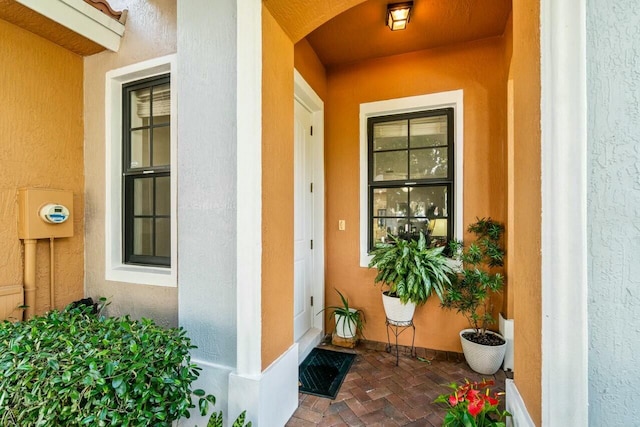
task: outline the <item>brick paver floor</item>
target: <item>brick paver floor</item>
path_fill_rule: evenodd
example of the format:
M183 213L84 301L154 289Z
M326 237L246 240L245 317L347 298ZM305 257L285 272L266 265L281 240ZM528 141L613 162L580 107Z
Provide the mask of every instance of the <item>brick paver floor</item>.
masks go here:
M340 351L355 352L357 356L335 400L299 393L299 406L285 427L312 426L386 426L399 426L422 427L441 426L445 411L441 406L433 403L437 396L450 390L445 386L453 382L463 382L466 377L473 381L492 378L496 381L495 391L503 391L506 374L501 370L493 376L483 376L472 371L465 362L461 354L422 349L417 349L417 357L411 357L407 348L401 348L399 366L395 366L396 360L395 351L387 354L384 343L362 342L354 351L328 345L324 347Z

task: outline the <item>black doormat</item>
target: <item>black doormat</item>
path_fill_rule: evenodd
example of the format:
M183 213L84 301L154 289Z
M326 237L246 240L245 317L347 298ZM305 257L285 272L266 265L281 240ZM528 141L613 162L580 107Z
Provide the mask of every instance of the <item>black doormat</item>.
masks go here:
M299 367L299 391L308 394L335 399L339 389L355 358L355 354L338 352L324 349L314 348L311 352Z

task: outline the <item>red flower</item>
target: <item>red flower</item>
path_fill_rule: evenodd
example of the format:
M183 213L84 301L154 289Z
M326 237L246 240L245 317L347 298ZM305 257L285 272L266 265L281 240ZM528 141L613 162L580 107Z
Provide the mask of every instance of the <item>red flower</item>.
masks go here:
M457 392L454 394L449 396L448 400L450 405L452 406L456 406L458 403L462 401L463 400L458 398Z
M482 410L484 406L484 401L481 397L477 399L469 401L468 410L470 414L471 415L475 418Z
M466 379L464 384L460 385L453 383L449 385L454 391L452 395L444 394L439 396L435 401L448 404L448 412L447 416L451 420L462 420L470 416L476 421L482 420L482 425L486 427L493 427L504 426L504 419L511 415L506 411L498 409L499 403L499 396L505 393L495 393L491 397L491 391L489 387L494 385L494 381L490 380L485 380L481 382L471 382Z
M495 406L498 405L499 402L497 398L493 398L489 396L487 396L487 399L489 403L491 406Z

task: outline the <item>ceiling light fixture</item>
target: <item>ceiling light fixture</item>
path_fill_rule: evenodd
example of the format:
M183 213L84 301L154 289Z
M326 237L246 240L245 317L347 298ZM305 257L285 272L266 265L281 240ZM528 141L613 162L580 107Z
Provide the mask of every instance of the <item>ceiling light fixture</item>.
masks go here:
M410 18L411 10L413 6L413 1L408 2L387 4L387 25L392 31L401 30L405 29Z

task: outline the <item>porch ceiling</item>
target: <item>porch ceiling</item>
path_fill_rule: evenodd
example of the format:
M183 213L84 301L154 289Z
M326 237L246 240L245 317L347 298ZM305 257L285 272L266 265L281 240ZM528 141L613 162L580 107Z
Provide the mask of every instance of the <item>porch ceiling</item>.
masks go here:
M511 11L512 4L511 0L415 0L410 21L406 30L392 32L385 25L386 4L401 0L369 0L351 8L320 26L306 37L325 67L339 64L433 48L502 35Z

